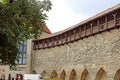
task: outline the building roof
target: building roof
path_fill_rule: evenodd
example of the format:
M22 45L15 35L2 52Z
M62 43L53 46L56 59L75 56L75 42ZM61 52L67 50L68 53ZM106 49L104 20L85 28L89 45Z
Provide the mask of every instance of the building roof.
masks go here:
M51 34L51 32L47 26L46 26L44 30L44 32L49 33L47 34Z

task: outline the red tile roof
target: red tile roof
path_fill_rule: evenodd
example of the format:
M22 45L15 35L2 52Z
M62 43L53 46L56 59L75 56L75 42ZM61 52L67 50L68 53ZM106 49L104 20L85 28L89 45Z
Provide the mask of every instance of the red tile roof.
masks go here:
M44 30L46 33L51 34L51 32L47 26L46 26Z

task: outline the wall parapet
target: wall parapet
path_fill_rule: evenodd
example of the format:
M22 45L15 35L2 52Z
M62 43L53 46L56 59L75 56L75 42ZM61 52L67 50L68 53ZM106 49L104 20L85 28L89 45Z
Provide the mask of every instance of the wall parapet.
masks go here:
M101 15L98 17L97 17L90 19L84 23L80 24L73 28L60 34L53 36L45 38L38 40L33 40L33 50L37 50L42 49L49 48L62 45L70 43L84 38L97 34L103 32L108 31L115 28L119 28L120 26L120 5L118 5L117 8L114 9L109 12L107 11L108 12Z

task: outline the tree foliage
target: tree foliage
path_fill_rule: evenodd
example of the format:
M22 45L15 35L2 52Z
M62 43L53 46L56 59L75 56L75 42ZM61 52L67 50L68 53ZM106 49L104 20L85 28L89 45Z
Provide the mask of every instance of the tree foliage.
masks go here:
M39 1L31 0L2 0L4 1L0 2L0 59L2 64L6 64L11 66L15 66L16 65L15 61L19 59L18 55L21 54L20 50L18 49L18 45L23 41L33 38L37 38L42 32L44 28L45 24L46 26L45 22L47 19L46 11L47 13L51 8L51 2L48 0Z

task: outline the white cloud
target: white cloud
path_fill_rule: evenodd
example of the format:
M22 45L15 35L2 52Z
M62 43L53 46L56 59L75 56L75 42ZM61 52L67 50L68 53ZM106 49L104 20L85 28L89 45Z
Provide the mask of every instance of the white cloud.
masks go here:
M73 25L77 24L78 23L84 19L85 19L85 15L80 14L76 14L70 10L70 9L67 5L66 0L51 0L52 4L53 4L53 8L52 9L48 14L49 20L47 21L47 25L52 32L55 32L60 31L67 28L72 26Z
M51 11L48 14L48 19L50 19L46 22L48 27L51 31L51 32L55 32L63 30L76 24L100 12L113 6L119 3L119 0L96 0L98 1L94 0L51 0L51 1L53 5L52 7L53 7Z

